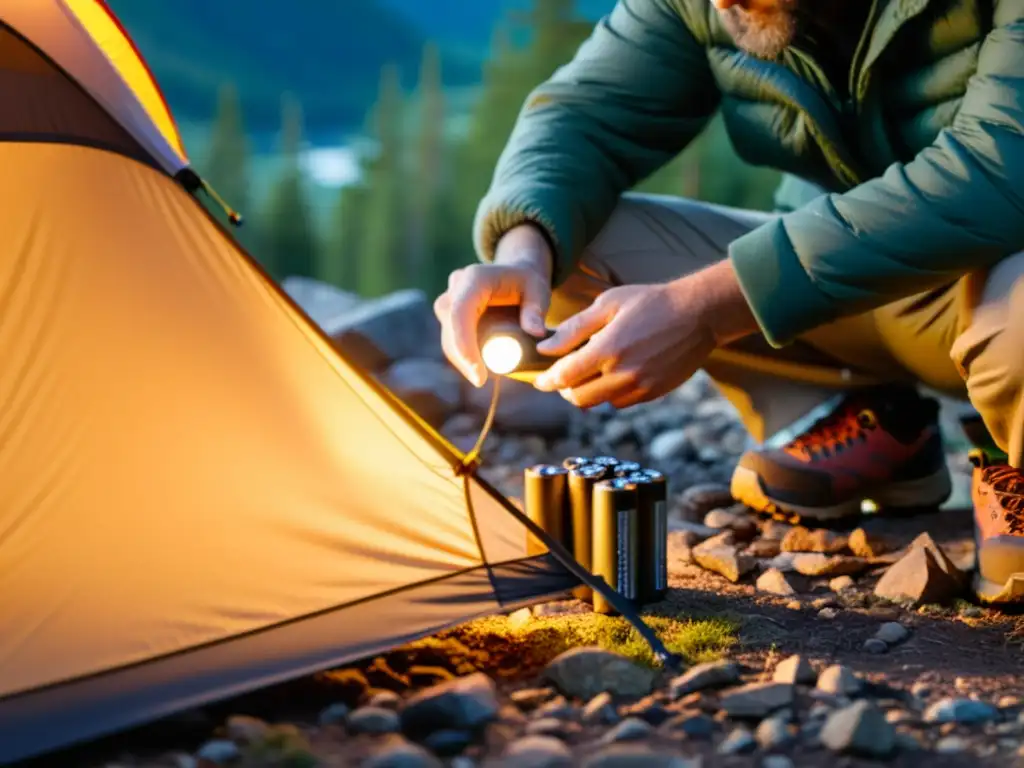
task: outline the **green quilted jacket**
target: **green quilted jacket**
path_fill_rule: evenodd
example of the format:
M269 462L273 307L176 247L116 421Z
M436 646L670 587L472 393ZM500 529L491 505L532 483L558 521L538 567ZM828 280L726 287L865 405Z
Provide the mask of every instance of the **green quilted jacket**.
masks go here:
M476 218L473 235L479 258L490 261L498 238L511 227L529 220L545 228L555 249L557 285L605 223L621 195L681 151L720 109L737 153L748 162L785 171L780 215L731 244L729 256L765 336L777 348L818 325L953 281L1024 248L1024 0L877 0L844 88L828 82L821 67L795 45L777 62L760 61L736 49L709 0L621 0L568 63L528 98ZM805 181L824 188L829 194L809 193Z

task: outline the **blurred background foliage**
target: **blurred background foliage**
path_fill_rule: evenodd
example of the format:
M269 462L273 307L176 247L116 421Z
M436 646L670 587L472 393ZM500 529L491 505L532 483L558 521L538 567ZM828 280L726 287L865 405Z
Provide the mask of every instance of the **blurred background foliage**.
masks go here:
M175 113L194 165L247 221L235 235L275 277L309 276L368 297L415 286L433 296L444 289L450 270L474 261L470 235L474 212L527 94L570 58L598 19L612 9L615 0L303 0L283 5L266 0L177 0L173 3L108 0L148 60ZM736 157L719 121L715 120L692 146L637 188L748 208L769 209L778 177L774 171L748 166Z

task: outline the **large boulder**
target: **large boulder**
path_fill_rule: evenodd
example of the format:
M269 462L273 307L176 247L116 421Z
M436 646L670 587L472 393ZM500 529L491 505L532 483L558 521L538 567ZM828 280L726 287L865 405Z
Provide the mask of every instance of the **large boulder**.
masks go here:
M333 319L322 327L324 331L347 359L354 364L372 373L381 372L397 361L409 357L443 359L440 337L440 327L427 297L422 291L410 289L396 292L376 299L365 301L350 311Z
M323 328L337 322L342 317L357 307L362 303L362 297L311 278L294 276L283 279L281 286L283 290L317 325Z
M389 367L383 377L384 384L422 418L437 428L458 411L462 398L462 377L450 366L440 361L427 358L407 358L396 362Z

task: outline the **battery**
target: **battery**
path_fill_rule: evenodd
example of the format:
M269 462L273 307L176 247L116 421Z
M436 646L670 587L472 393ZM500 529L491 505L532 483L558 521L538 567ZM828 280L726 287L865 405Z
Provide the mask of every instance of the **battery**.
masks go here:
M636 485L621 477L599 481L593 488L592 545L592 571L627 600L633 602L637 600L637 577L638 533L637 519L639 500ZM594 612L613 615L617 611L596 591L593 595Z
M632 461L623 461L614 466L614 475L617 477L625 477L633 473L642 471L643 467L639 463Z
M539 464L526 469L524 473L524 503L526 516L554 539L571 550L571 529L568 523L567 470L563 467L553 465ZM531 556L543 554L547 551L547 547L528 532L527 554Z
M570 456L572 457L567 457L563 460L562 465L564 468L570 471L579 467L591 464L591 458L580 456Z
M646 604L663 600L668 589L667 578L668 567L667 556L668 513L667 506L667 480L662 473L651 468L629 474L625 479L636 485L639 500L638 511L638 544L640 565L638 572L638 602Z
M589 463L612 468L616 467L620 463L618 459L614 457L601 455L603 456L597 456L590 459Z
M591 464L586 464L570 470L568 476L568 490L574 557L588 571L592 569L592 503L594 486L609 475L609 468ZM582 584L574 590L574 594L578 599L586 601L591 599L592 589Z

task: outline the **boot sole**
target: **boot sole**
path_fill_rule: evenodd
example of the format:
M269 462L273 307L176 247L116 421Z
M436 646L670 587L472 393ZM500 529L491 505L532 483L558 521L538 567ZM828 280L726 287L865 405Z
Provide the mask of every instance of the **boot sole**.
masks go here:
M992 539L981 540L976 531L976 563L973 584L974 591L980 602L995 605L1024 605L1024 537L1008 536L999 536Z
M1014 574L1002 584L985 579L979 574L975 574L973 584L974 591L979 601L983 603L995 606L1002 605L1024 605L1024 572Z
M952 479L948 469L944 467L933 474L919 479L881 486L862 498L854 498L837 505L825 507L807 507L778 501L770 498L762 489L756 472L739 466L733 474L730 489L733 496L737 501L757 511L790 521L802 519L831 523L864 516L863 503L870 500L882 510L901 511L938 508L952 496Z

